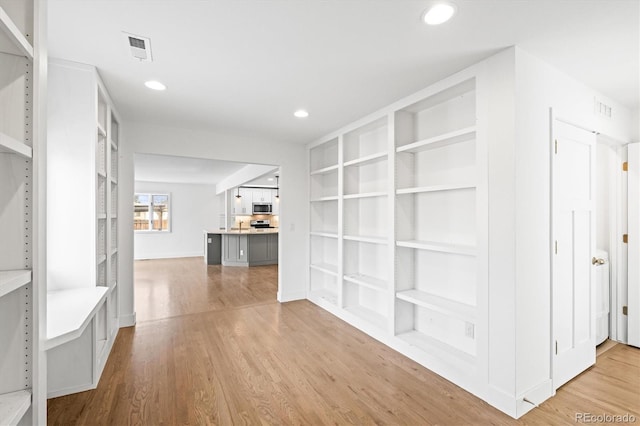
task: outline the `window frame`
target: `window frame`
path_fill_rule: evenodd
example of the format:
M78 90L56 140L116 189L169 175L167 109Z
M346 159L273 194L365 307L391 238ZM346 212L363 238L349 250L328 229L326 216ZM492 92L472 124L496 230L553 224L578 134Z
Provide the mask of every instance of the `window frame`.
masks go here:
M147 233L151 234L166 233L172 233L172 217L171 192L165 192L153 191L151 192L134 192L134 233L144 234ZM167 229L153 229L153 205L154 207L153 198L156 196L167 196ZM148 212L149 216L148 223L149 229L135 229L135 199L139 196L147 196L149 199L148 208L149 206Z

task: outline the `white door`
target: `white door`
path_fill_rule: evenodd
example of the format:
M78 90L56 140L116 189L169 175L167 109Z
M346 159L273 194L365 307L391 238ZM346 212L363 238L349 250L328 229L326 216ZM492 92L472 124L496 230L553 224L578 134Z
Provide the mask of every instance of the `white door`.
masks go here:
M628 144L628 232L628 304L627 315L628 344L633 346L640 347L640 143Z
M595 252L595 157L596 139L593 133L555 119L553 123L552 186L552 268L553 368L552 377L555 390L595 363L595 266L591 264Z

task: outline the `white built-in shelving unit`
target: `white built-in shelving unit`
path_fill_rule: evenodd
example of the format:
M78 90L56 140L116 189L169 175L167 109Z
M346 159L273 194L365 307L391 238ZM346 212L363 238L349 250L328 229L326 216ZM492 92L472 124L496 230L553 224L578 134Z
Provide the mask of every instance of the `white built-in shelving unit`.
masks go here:
M53 397L95 388L105 364L119 327L118 314L118 216L118 152L120 136L119 120L105 87L94 67L61 60L51 60L49 64L49 103L50 109L48 143L48 220L53 225L47 228L49 261L48 274L47 320L48 396Z
M35 187L37 179L33 161L39 158L38 144L34 140L34 134L40 134L34 125L34 114L39 114L36 92L40 86L40 73L34 71L40 56L36 40L41 40L42 34L36 35L39 29L36 23L36 15L40 13L38 1L18 1L0 0L0 356L0 425L32 424L47 421L39 417L44 410L39 410L32 401L38 393L39 380L35 368L39 358L38 295L39 282L33 272L37 267L33 260L35 243L34 232L35 203L38 197Z
M486 152L477 125L480 114L476 92L477 80L474 72L468 71L414 95L339 131L309 147L310 175L310 253L308 299L443 375L457 379L462 372L470 377L481 367L478 363L479 315L477 304L478 288L486 288L486 277L482 276L481 262L486 262L486 247L479 245L487 231L487 223L478 219L486 216L487 209L485 164Z

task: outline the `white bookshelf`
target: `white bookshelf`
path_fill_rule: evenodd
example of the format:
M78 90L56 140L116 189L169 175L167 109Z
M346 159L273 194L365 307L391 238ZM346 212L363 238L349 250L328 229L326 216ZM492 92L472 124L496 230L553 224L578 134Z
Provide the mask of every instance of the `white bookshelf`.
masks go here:
M485 170L485 154L476 141L482 136L477 121L476 74L467 74L424 90L334 134L324 141L310 145L310 236L309 299L373 336L392 345L414 359L442 372L452 371L451 377L478 372L479 300L480 259L486 259L481 237L487 225L478 221L487 205L486 194L486 178L479 175L479 170Z
M94 67L62 60L50 60L49 104L57 113L50 116L48 171L49 191L48 217L56 226L47 228L48 251L50 255L47 306L48 312L47 331L48 369L49 373L48 396L55 397L95 388L118 331L118 217L118 152L120 137L119 119L106 89ZM83 362L84 367L68 372L64 363L72 355ZM74 205L74 214L69 216L68 205ZM78 193L88 194L79 198Z
M38 322L42 311L33 310L40 305L35 302L39 295L39 281L33 272L39 270L39 265L33 263L34 251L38 250L37 239L34 235L33 221L40 216L37 208L39 193L34 187L38 177L33 160L38 158L41 141L35 142L41 133L33 124L34 115L38 116L42 111L37 94L42 94L42 73L33 73L42 58L39 51L34 50L34 35L44 36L39 28L34 27L39 6L32 0L16 1L0 0L0 237L0 311L2 318L0 322L0 425L34 424L47 421L42 416L42 400L35 406L32 402L32 393L37 393L42 380L33 368L39 361L39 331Z

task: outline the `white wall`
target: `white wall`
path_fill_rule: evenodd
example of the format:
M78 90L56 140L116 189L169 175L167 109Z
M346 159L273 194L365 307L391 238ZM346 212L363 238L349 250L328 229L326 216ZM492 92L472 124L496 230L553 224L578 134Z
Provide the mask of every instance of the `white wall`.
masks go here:
M516 47L516 156L515 160L516 252L516 330L516 395L522 395L551 377L551 328L550 239L550 124L549 108L553 107L554 113L573 122L623 141L628 140L631 129L631 115L629 111L524 51ZM605 120L595 116L593 106L594 98L604 100L618 111L614 118Z
M122 155L128 157L121 162L121 167L133 167L132 157L134 153L160 154L213 159L259 164L269 164L279 166L281 179L280 192L281 201L279 251L280 256L278 300L285 301L301 299L306 297L306 283L308 254L308 169L305 145L299 144L290 144L271 140L267 138L245 137L138 123L128 122L123 128L129 148ZM123 279L132 290L133 286L133 272L132 263L123 256L121 260L125 265L127 276ZM133 230L121 236L122 245L127 245L126 239L133 245ZM123 182L121 177L120 186L129 186L132 195L134 181ZM132 304L134 291L130 290L130 300L123 302ZM121 198L122 202L131 202ZM219 222L214 221L214 227Z
M550 108L568 120L620 140L628 140L631 129L631 113L615 103L517 47L506 50L485 61L486 91L481 95L486 99L487 123L477 123L487 127L489 176L489 259L488 324L488 397L492 404L513 415L521 415L533 406L522 401L523 396L532 401L540 402L552 395L551 380L550 184ZM594 116L594 98L612 105L617 113L611 120Z
M219 215L224 212L224 195L218 197L215 193L216 189L215 185L162 183L154 182L135 182L135 193L170 193L170 232L153 232L147 231L135 232L134 239L134 259L147 259L170 258L204 256L203 229L219 229Z

